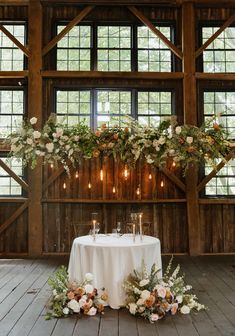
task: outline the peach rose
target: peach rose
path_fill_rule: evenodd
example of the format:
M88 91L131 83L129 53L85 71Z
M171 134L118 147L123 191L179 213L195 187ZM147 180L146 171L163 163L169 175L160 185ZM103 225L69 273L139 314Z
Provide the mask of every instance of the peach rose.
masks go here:
M70 300L74 299L74 295L75 296L73 292L71 291L67 293L67 296L69 300Z
M76 287L75 294L82 297L85 293L85 291L82 287L78 287L77 289Z
M152 295L151 295L144 301L144 305L148 308L149 308L153 305L155 301L155 297Z
M114 139L117 140L119 136L116 132L113 136Z
M172 304L171 313L173 315L175 315L178 309L178 303L174 303Z

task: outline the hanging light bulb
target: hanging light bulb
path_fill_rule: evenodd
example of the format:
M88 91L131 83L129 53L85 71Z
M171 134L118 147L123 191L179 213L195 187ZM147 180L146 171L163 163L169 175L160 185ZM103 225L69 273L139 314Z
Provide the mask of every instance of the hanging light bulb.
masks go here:
M100 181L103 181L103 169L101 169L100 172Z
M162 179L160 184L161 188L165 187L164 186L164 181Z
M140 186L138 186L136 192L137 196L139 196L141 191L140 190Z
M79 173L80 172L76 171L75 176L76 179L80 178L79 177Z
M173 167L177 166L176 165L175 161L173 161L172 166Z
M125 179L127 179L129 174L127 167L127 165L125 165L123 174Z
M113 194L117 193L116 192L116 189L114 185L112 189Z
M91 183L89 181L88 186L88 188L91 189Z
M64 191L66 188L66 183L64 181L63 186Z
M152 174L150 172L148 177L150 181L151 179L152 181Z
M51 170L52 169L54 168L54 164L52 162L50 165Z

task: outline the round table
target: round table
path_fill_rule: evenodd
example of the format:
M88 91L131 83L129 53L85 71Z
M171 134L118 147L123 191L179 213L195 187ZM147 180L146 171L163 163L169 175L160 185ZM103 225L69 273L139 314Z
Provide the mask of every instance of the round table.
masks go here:
M85 273L91 272L94 276L93 285L98 289L104 287L108 293L109 297L108 304L112 309L117 309L125 304L125 293L122 286L124 280L135 268L140 270L143 260L149 272L154 262L160 270L162 268L161 259L160 240L150 236L143 236L142 242L137 235L134 243L132 234L127 234L120 236L116 234L105 235L99 234L94 242L92 236L82 236L75 239L73 243L70 256L68 272L70 280L80 283L84 280ZM161 278L161 271L158 273Z

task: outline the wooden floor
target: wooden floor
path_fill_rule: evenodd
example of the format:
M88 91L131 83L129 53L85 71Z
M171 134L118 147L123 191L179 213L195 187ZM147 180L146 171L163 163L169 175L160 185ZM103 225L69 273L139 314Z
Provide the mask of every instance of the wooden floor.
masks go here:
M45 321L45 305L50 295L50 290L47 284L48 277L61 263L66 264L65 260L59 259L27 260L0 260L0 336L73 336L156 336L174 336L179 335L190 336L235 335L235 256L213 256L193 257L181 256L174 259L174 263L180 263L188 283L193 285L194 290L201 302L208 306L208 310L197 314L170 316L154 324L148 322L142 319L131 316L125 309L117 310L106 309L105 315L92 317L84 316L72 316L68 318ZM168 263L169 257L163 257L163 265Z

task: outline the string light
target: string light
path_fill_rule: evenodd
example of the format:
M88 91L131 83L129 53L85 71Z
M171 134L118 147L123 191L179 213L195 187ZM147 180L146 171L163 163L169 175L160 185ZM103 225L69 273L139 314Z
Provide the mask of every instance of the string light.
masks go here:
M150 172L148 177L150 181L151 179L152 181L152 174Z
M123 174L125 179L125 181L128 177L129 173L127 167L127 165L125 165Z
M64 191L66 188L66 183L64 181L63 186Z
M91 183L89 181L88 186L88 188L91 189Z
M114 185L112 189L113 194L117 193L116 192L116 189Z
M136 192L137 196L141 195L140 194L140 187L138 185Z
M52 162L50 165L51 170L52 169L54 168L54 164Z
M161 188L165 187L164 186L164 181L162 179L160 184Z
M176 165L175 161L173 161L172 166L173 167L177 166Z
M103 181L103 169L101 169L100 172L100 181Z
M76 179L80 178L79 177L79 173L80 172L76 171L75 176Z

